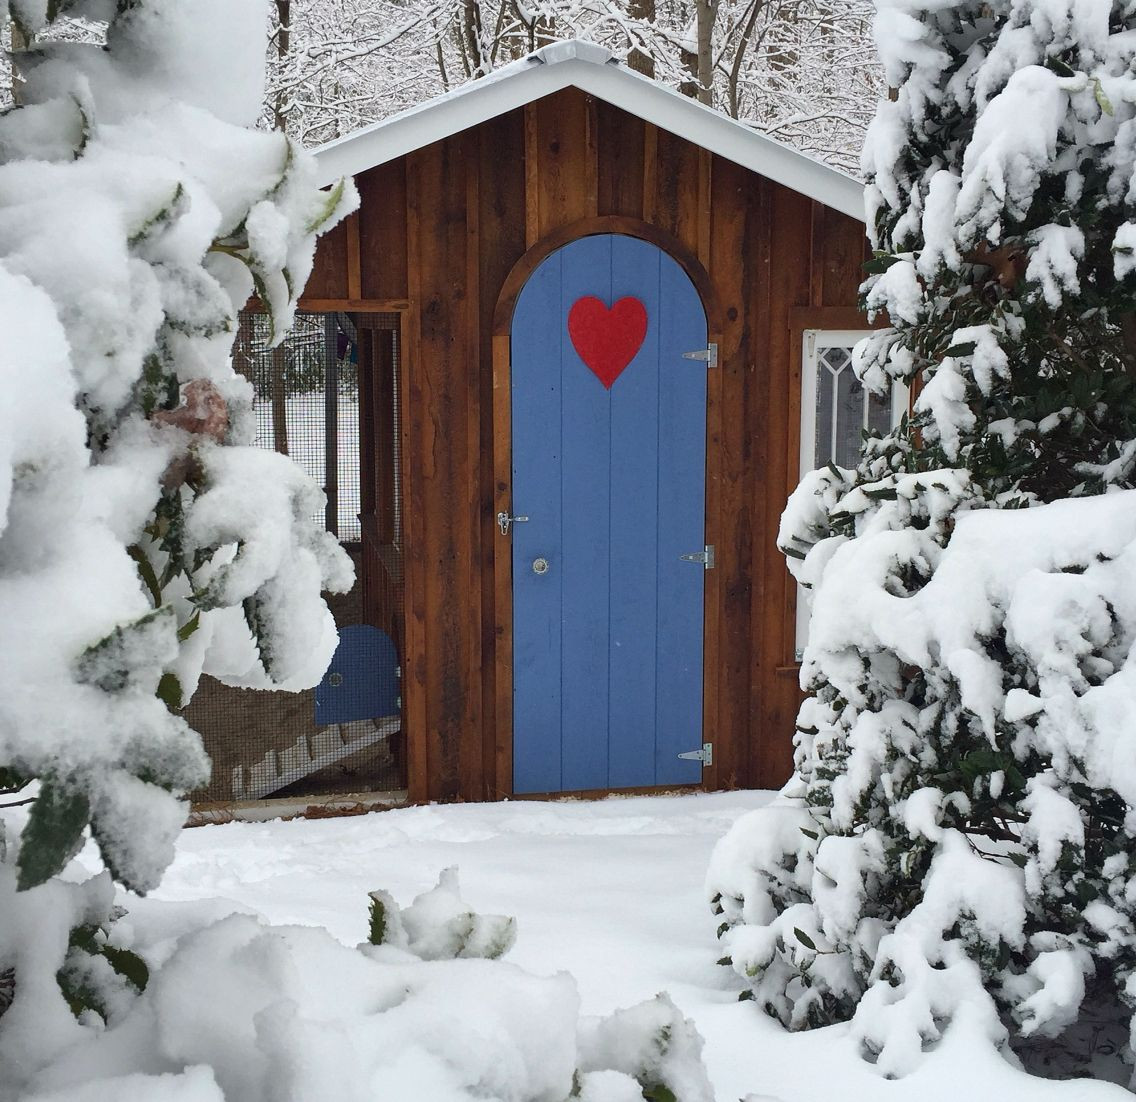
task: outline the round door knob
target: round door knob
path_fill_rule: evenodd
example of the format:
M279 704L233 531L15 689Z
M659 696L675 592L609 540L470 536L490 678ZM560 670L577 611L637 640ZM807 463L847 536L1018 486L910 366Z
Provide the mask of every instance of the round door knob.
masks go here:
M542 557L539 557L533 560L532 566L533 572L538 575L542 575L548 572L549 566L548 560Z

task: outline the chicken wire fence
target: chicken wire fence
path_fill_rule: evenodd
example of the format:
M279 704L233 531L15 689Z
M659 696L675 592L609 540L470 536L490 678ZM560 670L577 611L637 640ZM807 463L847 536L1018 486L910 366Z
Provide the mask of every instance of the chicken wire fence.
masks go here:
M337 535L354 561L357 577L350 593L326 596L340 633L340 643L329 671L316 689L298 693L234 688L206 675L183 714L200 734L213 765L210 783L192 795L196 804L395 791L405 788L405 746L400 685L403 607L400 473L399 314L301 313L288 339L271 350L267 316L243 310L233 352L234 366L253 385L257 446L287 454L326 490L327 507L315 520Z

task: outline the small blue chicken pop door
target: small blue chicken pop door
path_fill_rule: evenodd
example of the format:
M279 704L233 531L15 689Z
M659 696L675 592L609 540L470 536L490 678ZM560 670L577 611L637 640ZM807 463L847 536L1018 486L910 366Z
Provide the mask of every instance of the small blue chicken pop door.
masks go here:
M706 364L683 356L707 346L706 314L691 280L671 257L652 244L623 235L597 235L578 240L554 252L536 269L519 296L511 329L513 513L529 519L511 528L514 614L514 792L527 793L699 783L702 765L677 755L702 748L704 569L694 558L705 546Z

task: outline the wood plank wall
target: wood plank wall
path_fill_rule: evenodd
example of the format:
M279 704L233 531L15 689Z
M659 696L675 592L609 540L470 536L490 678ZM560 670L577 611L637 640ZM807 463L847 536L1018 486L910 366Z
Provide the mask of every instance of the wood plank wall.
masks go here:
M792 586L775 541L779 515L795 476L799 449L800 329L852 324L865 247L863 225L571 88L361 175L359 214L322 239L303 304L315 309L402 309L405 313L406 410L406 694L411 751L411 799L494 798L494 693L495 628L493 554L508 551L494 526L491 340L494 309L506 275L527 249L569 222L596 215L621 215L650 222L674 237L707 268L717 296L721 328L721 408L711 433L710 509L718 514L716 602L708 621L718 625L707 692L716 694L715 766L705 779L710 786L776 786L788 778L797 703Z

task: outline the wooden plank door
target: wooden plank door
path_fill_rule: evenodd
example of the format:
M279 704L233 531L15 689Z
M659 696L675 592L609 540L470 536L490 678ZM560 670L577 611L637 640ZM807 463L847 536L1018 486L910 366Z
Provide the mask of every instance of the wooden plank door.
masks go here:
M705 537L706 363L682 358L684 353L707 348L707 322L698 293L678 263L656 246L629 236L610 234L582 238L552 253L531 276L518 298L511 331L512 512L530 519L512 526L513 585L514 789L516 794L699 783L701 764L677 756L702 747L704 567L680 557L703 552ZM611 373L620 348L633 357L608 386L602 375Z

